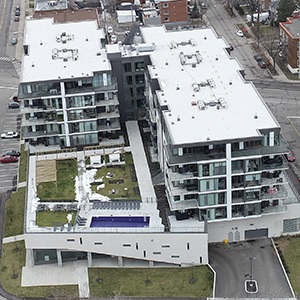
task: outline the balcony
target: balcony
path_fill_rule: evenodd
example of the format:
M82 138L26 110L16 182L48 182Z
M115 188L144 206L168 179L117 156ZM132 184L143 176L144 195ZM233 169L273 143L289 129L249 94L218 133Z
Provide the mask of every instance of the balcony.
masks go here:
M118 108L114 108L116 109L108 110L105 112L101 112L97 113L97 119L102 119L119 118L120 116L119 110Z
M192 209L199 208L198 200L196 199L185 200L173 202L175 201L168 199L169 204L170 208L171 211L180 210L188 209Z
M260 213L265 214L275 214L280 213L287 212L287 205L282 205L284 204L278 203L276 206L276 202L274 206L274 203L272 206L272 204L263 208L262 206L262 212Z
M278 186L278 185L275 187L266 187L262 188L261 197L261 199L265 200L268 199L273 199L286 198L288 195L288 193L284 186L282 185Z
M56 136L62 133L59 133L59 131L54 131L48 132L42 131L28 132L24 131L23 134L23 138L25 139L30 138L47 137L52 136Z
M96 100L95 105L98 106L115 106L119 105L119 103L117 95L116 95L111 99L106 99L100 100Z
M102 131L106 131L104 132L115 130L119 130L121 129L119 120L118 120L111 122L107 122L106 124L102 124L97 126L97 130L101 132Z

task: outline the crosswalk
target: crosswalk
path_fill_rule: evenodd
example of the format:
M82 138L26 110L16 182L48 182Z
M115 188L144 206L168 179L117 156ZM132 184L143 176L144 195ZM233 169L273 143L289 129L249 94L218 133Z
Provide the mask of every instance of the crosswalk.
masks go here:
M21 65L22 67L21 61L20 61L13 57L5 56L0 56L0 61L11 62L12 62L13 65L16 71L20 78L21 72Z

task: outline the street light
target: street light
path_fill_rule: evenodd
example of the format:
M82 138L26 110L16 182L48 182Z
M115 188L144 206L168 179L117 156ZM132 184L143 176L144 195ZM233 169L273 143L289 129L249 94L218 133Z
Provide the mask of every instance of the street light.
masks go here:
M256 258L252 257L249 257L250 263L250 284L253 284L253 277L252 279L253 271L253 260Z

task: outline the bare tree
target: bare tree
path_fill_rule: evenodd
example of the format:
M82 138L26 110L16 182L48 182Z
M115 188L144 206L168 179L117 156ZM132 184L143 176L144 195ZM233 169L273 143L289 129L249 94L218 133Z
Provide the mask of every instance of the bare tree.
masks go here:
M278 45L280 39L280 35L279 30L277 27L271 27L269 28L270 30L266 33L262 33L260 37L263 44L265 48L268 52L273 61L273 68L275 69L276 62L276 58L279 54L281 50L281 49Z

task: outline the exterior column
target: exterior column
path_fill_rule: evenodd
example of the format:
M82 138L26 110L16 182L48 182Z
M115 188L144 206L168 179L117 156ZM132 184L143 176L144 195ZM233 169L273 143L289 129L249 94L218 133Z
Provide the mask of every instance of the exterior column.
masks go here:
M30 267L34 267L35 263L34 260L33 249L26 249L26 266Z
M91 252L87 252L88 266L88 267L92 267L93 265L92 257L92 253Z
M118 265L119 267L123 267L123 257L122 256L118 256Z
M62 261L61 250L57 249L57 255L58 267L62 267Z
M149 260L149 267L154 267L154 263L153 260Z

